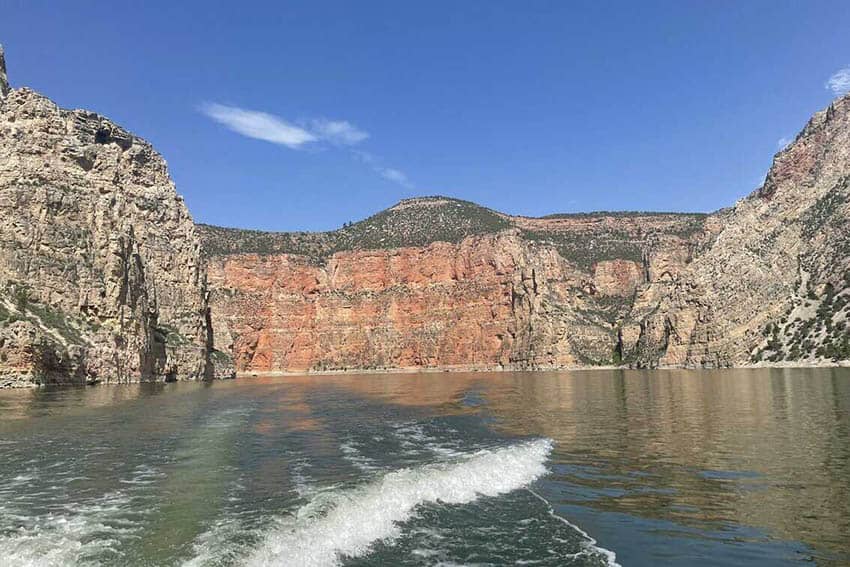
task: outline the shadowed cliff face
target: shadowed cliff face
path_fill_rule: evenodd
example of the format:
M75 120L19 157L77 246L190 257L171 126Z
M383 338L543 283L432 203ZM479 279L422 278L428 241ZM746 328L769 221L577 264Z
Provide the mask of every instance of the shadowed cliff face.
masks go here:
M29 89L7 90L0 101L0 332L0 384L41 383L201 378L209 373L206 286L194 225L182 198L177 195L163 159L145 142L97 114L81 110L67 111ZM0 62L0 83L4 82L4 65Z
M0 44L0 99L4 98L6 94L8 94L10 87L8 83L6 69L4 48Z
M513 217L463 201L439 197L410 199L361 222L327 233L268 233L199 226L210 271L212 319L220 349L234 352L237 368L244 371L288 371L414 367L473 368L543 368L612 364L639 366L723 366L762 363L841 361L850 359L847 328L850 320L850 101L847 96L813 117L794 143L777 155L763 187L734 206L708 216L670 213L588 213L535 218Z

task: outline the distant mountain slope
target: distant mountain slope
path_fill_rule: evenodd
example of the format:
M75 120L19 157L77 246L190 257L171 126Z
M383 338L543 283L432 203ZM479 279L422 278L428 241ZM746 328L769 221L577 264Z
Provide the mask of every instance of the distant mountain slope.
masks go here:
M721 229L711 245L697 255L680 278L651 285L637 299L628 336L637 338L635 360L643 364L700 365L729 365L763 361L774 363L850 360L847 341L848 296L850 292L850 116L850 94L834 101L826 110L816 113L792 144L777 154L763 186L718 217Z
M262 254L287 253L321 257L343 250L398 248L408 246L423 246L435 241L458 242L467 236L497 232L509 228L512 224L502 215L470 202L443 197L425 197L405 200L390 208L363 220L334 231L313 233L305 232L266 232L199 225L206 252L211 255L242 253L258 253Z
M326 233L266 232L195 225L169 177L164 160L148 143L93 112L62 109L34 91L9 87L0 50L0 386L107 381L195 379L229 374L233 360L240 372L354 370L383 368L534 369L607 365L713 367L753 364L850 364L850 94L813 116L792 144L777 155L763 186L731 207L711 214L632 212L555 214L540 218L513 216L461 200L437 196L408 199L363 220Z
M631 306L631 299L648 278L681 269L697 248L710 240L713 233L705 228L706 214L629 212L573 214L536 218L510 216L466 201L437 196L408 199L369 218L334 231L319 233L269 233L198 225L208 262L212 291L213 319L221 350L233 350L239 369L290 371L395 367L532 368L613 364L621 362L617 329Z
M425 246L435 242L457 243L470 236L496 233L518 228L526 240L555 245L563 256L586 268L599 260L625 258L640 262L642 247L648 237L660 235L674 235L688 238L701 231L706 214L697 213L613 212L558 214L540 218L512 216L467 201L440 196L407 199L366 219L333 231L323 232L269 232L220 227L203 224L197 225L205 253L210 256L251 253L262 254L295 254L320 259L341 251L388 249Z
M843 97L815 116L792 144L777 155L763 187L734 206L711 214L619 212L555 214L540 218L511 216L467 202L443 197L408 199L363 221L326 233L268 233L198 226L211 271L213 325L220 329L221 348L233 349L240 370L313 370L409 367L495 368L553 368L607 364L638 366L725 366L758 363L813 363L848 360L848 319L850 315L850 98Z

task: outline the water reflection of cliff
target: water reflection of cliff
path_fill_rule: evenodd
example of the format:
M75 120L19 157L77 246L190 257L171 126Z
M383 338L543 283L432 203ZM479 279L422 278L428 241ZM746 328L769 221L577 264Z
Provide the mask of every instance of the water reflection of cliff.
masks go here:
M298 398L317 388L333 388L386 404L427 407L440 413L479 411L498 417L494 426L511 435L541 435L557 441L551 464L552 478L576 489L562 494L563 502L653 519L677 522L680 526L718 533L740 524L765 529L770 537L803 542L825 552L845 553L850 532L850 371L843 369L774 369L770 370L666 371L597 371L562 373L489 373L311 377L286 379L300 391ZM482 406L467 405L470 398L481 398Z
M451 414L481 422L476 416L497 418L489 424L509 436L546 436L557 442L550 463L558 503L676 523L679 528L734 537L736 526L753 526L778 539L804 542L820 553L834 552L849 560L846 541L850 540L850 369L775 369L771 370L673 371L596 371L561 373L452 373L314 377L258 378L211 385L179 384L4 392L0 399L0 433L7 436L35 429L45 433L86 415L85 429L99 430L116 409L134 429L111 428L100 433L112 439L203 426L212 411L221 410L223 400L251 409L245 427L258 435L253 440L259 482L281 483L290 472L277 457L281 447L309 446L309 454L333 463L352 436L385 435L378 422L401 422Z
M845 369L776 369L759 371L621 371L539 375L533 379L511 376L512 388L505 385L486 391L491 408L500 418L500 426L516 434L533 432L556 439L557 446L553 473L563 481L581 487L582 504L606 510L668 520L703 529L722 530L731 523L764 528L773 536L798 541L845 554L850 530L850 373ZM564 495L567 502L576 495Z
M85 412L87 408L110 407L120 403L136 399L145 394L151 394L164 389L165 385L160 383L147 383L142 385L137 384L115 385L91 388L79 387L47 388L15 389L4 391L0 399L0 415L3 420L15 420L40 417L56 412L55 403L61 399L64 412L72 413L76 411Z

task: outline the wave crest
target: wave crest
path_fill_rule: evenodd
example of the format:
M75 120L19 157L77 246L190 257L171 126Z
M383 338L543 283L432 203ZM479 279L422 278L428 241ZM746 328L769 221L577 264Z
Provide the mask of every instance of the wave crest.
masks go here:
M417 506L428 503L466 504L484 496L497 496L526 486L546 473L545 463L552 448L552 440L542 439L496 449L479 451L458 462L433 464L388 473L376 482L360 488L335 494L327 513L318 517L311 513L309 503L292 517L282 520L249 559L247 564L252 566L279 565L317 566L338 565L342 557L356 557L367 553L374 542L390 539L399 534L399 524L410 518Z

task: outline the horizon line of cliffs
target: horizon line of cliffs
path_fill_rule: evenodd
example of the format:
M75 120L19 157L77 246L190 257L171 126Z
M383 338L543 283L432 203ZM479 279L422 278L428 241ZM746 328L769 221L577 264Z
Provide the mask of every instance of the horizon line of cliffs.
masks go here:
M211 310L217 348L232 353L237 371L245 373L401 369L550 369L606 365L637 367L715 367L792 364L843 364L850 359L850 98L846 95L812 117L793 143L777 154L763 186L734 206L708 215L665 213L589 213L536 218L514 217L444 196L408 199L361 222L327 233L267 233L199 225L211 288Z
M850 360L850 97L845 96L814 116L792 144L777 154L763 186L734 206L711 214L665 213L590 213L531 218L512 216L445 196L409 199L358 223L325 233L271 233L196 225L168 174L165 162L148 143L93 112L63 109L29 89L10 89L0 48L0 246L0 386L220 378L242 373L406 369L553 369L604 365L638 367L720 367L754 364L839 364Z

